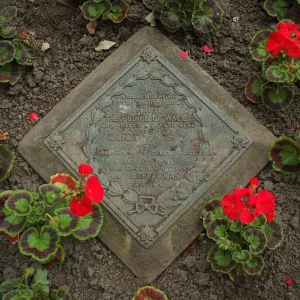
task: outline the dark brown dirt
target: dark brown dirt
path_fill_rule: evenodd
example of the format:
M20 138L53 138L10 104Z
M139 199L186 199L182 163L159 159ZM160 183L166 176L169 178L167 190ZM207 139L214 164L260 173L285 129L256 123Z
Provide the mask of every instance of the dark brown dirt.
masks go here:
M0 8L13 4L19 8L18 29L34 29L38 36L51 44L51 50L40 56L34 57L32 68L27 68L22 80L13 87L0 86L0 128L7 132L9 136L7 143L14 151L18 143L33 125L28 120L29 113L35 111L41 118L121 44L147 23L144 19L149 12L141 1L132 1L128 17L123 23L117 25L109 22L100 24L94 37L87 35L84 22L74 1L63 0L72 7L65 6L54 0L1 0ZM152 284L166 292L171 300L208 300L243 299L300 300L300 220L300 207L299 192L300 176L287 176L277 173L268 165L259 175L263 187L277 193L277 218L284 224L285 241L276 251L265 253L265 269L260 277L243 278L234 283L225 276L212 271L204 258L211 243L207 240L193 242L194 253L185 252ZM253 62L247 50L249 42L256 31L274 26L277 21L268 16L262 8L262 1L257 0L220 1L225 11L224 23L219 32L191 41L179 34L171 35L158 26L170 39L184 50L240 102L262 123L277 136L283 135L294 136L291 125L300 125L300 102L299 91L296 87L296 98L293 105L284 112L275 113L248 102L244 95L243 89L248 77L259 68L259 64ZM63 243L67 251L66 259L63 265L50 269L51 286L66 285L70 290L74 299L87 300L129 300L142 283L97 239L81 242L71 238L66 238ZM19 275L30 259L19 254L17 246L9 244L5 238L0 238L0 281ZM4 189L34 189L43 181L17 153L14 167L9 179L0 184L0 191ZM101 53L94 51L94 45L99 41L104 39L116 41L116 47ZM201 47L205 44L210 45L214 51L210 54L204 53ZM288 277L293 278L293 285L287 287L284 280ZM300 13L293 12L294 22L299 23Z

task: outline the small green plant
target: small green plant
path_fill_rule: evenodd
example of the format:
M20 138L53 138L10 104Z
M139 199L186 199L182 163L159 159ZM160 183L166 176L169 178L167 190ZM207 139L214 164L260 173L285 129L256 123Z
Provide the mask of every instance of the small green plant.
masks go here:
M162 291L153 287L154 286L146 286L141 288L136 292L136 293L132 299L133 300L168 300L168 298L166 294Z
M269 151L268 156L270 161L274 161L272 165L275 170L284 174L300 174L300 145L292 139L288 137L279 137L274 140Z
M93 172L93 168L89 165L81 164L77 170L81 176L79 182L67 174L57 174L51 177L50 184L44 184L40 186L38 192L31 192L24 190L18 190L14 191L10 190L0 193L0 231L9 236L12 241L18 241L18 246L21 253L31 257L41 263L49 266L63 262L65 254L63 247L59 243L62 237L71 235L80 240L85 240L96 237L98 235L103 224L103 215L100 203L104 196L104 190L100 182L96 176L89 176L85 182L85 178Z
M57 290L50 291L49 287L48 274L47 270L38 269L36 270L32 267L28 267L30 268L26 268L24 275L22 277L18 278L9 279L0 284L0 296L2 293L2 300L16 300L20 299L25 300L71 300L72 298L70 294L63 288L61 287Z
M129 7L125 0L95 0L91 1L84 2L80 8L83 13L84 18L91 21L94 21L100 18L103 20L111 19L115 23L119 23L124 20L127 16L127 14Z
M275 110L284 110L293 102L294 96L294 92L291 85L300 79L300 36L299 25L293 23L289 21L284 21L277 24L277 28L273 31L269 30L262 30L255 34L249 46L249 50L254 60L262 63L262 71L260 77L256 72L250 77L245 87L245 93L247 98L254 103L263 103L268 109Z
M17 16L17 7L10 6L3 9L0 13L0 82L14 84L20 79L22 70L21 66L25 66L29 64L31 60L31 57L29 53L23 43L15 41L6 40L13 37L17 34L15 27L9 25L12 20Z
M12 151L6 146L2 144L0 144L0 182L6 179L13 166L14 160L14 155Z
M277 248L281 243L283 239L283 232L282 225L274 219L275 201L275 195L268 191L264 190L255 191L260 181L256 178L250 180L251 184L249 188L238 188L234 189L233 193L225 195L222 199L212 199L204 205L203 218L203 223L209 238L215 241L215 245L210 250L208 254L207 259L210 263L213 270L227 274L233 281L237 275L249 274L247 275L259 275L262 271L264 267L264 260L262 254L266 249L273 250Z
M277 18L279 21L285 18L288 13L290 5L288 1L284 0L265 0L264 4L264 8L270 16L274 17L278 17ZM293 0L295 4L295 5L300 4L300 0Z
M158 0L154 2L153 9L154 17L160 20L163 26L170 32L175 32L181 29L187 34L195 32L206 34L219 29L223 21L223 16L224 12L215 0L186 0L182 1L170 0Z

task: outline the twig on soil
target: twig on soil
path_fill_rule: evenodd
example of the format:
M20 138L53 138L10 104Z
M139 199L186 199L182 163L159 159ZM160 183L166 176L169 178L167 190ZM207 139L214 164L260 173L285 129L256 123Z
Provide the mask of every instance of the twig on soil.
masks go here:
M64 1L62 0L56 0L57 2L65 6L73 9L75 10L78 8L74 8L76 7L70 5Z

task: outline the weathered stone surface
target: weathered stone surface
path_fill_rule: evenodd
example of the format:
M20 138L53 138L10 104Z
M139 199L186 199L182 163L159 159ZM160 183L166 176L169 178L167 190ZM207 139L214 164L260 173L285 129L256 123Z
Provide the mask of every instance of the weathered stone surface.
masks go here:
M198 235L201 228L199 216L202 203L212 197L220 197L235 186L244 185L268 162L267 151L273 138L272 134L265 128L206 73L190 59L182 60L178 54L179 49L169 40L154 28L144 28L118 49L108 58L31 130L20 144L19 151L41 176L47 181L52 174L70 171L76 173L76 166L82 161L91 163L106 188L106 196L103 202L105 209L105 224L99 236L137 276L148 282L156 278Z

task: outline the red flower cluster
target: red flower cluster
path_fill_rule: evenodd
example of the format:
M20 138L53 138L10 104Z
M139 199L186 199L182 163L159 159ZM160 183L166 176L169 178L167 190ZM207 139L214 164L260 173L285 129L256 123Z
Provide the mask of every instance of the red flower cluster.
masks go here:
M94 210L93 203L100 203L104 196L104 189L100 182L96 176L92 176L87 179L84 189L85 196L72 200L69 205L71 213L77 216L81 217L86 215ZM89 165L85 164L81 164L78 168L78 172L82 177L82 179L89 175L93 172L93 168Z
M294 58L300 58L300 36L299 25L288 22L280 22L277 26L278 30L271 33L268 40L266 44L266 50L270 52L275 56L282 52Z
M257 178L250 178L250 188L238 188L234 189L233 193L225 195L221 201L221 205L223 206L223 211L230 219L234 221L238 219L244 224L248 224L254 221L255 218L262 214L266 215L268 222L270 222L274 219L275 213L275 200L276 196L270 192L265 190L261 190L256 193L256 189L260 182Z

